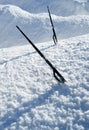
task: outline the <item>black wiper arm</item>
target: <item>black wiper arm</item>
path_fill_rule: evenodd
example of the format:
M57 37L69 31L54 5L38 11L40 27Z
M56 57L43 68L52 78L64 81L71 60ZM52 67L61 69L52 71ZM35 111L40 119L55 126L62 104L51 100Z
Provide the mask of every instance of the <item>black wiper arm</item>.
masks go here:
M50 11L48 5L47 7L49 15L50 21L52 27L53 35L53 40L56 45L57 43L58 42L56 33L53 23Z
M46 59L44 55L42 53L33 43L25 34L18 26L16 26L17 28L23 35L33 47L38 53L46 62L51 68L53 70L53 74L57 81L62 82L60 83L64 83L66 80L64 78L56 69L51 63L48 59Z

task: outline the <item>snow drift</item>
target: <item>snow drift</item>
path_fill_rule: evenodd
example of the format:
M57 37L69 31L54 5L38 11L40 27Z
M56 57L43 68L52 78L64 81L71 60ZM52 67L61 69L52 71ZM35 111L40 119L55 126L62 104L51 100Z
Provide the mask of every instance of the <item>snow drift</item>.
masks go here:
M18 6L24 9L25 10L26 10L32 13L38 13L42 12L40 13L46 12L46 8L48 4L49 5L53 12L51 12L57 15L68 16L78 14L82 14L89 13L89 7L88 9L89 5L89 1L87 0L54 0L56 1L50 0L44 0L46 1L38 0L30 0L30 3L29 0L24 0L26 1L22 0L17 1L15 0L0 0L0 4L10 4Z
M78 37L61 41L57 46L52 45L52 42L47 43L43 43L37 44L39 48L44 54L55 66L61 73L65 78L67 80L66 84L58 84L53 76L51 69L49 67L30 45L23 46L17 47L13 47L0 49L0 106L0 130L28 130L38 130L36 129L45 130L88 130L89 128L89 72L89 61L88 63L89 57L89 34L88 36Z
M18 32L16 29L16 25L19 25L24 30L27 35L37 43L38 42L44 42L52 39L52 32L49 19L48 13L32 14L16 6L8 5L0 5L0 18L1 16L0 27L1 32L0 35L1 39L0 40L0 47L5 47L17 45L27 44L24 39ZM77 36L78 35L82 35L88 33L89 33L89 28L88 30L89 24L89 15L77 15L73 16L65 17L60 16L52 15L53 20L56 31L59 38L60 39Z
M89 1L85 0L54 0L56 1L48 0L24 0L0 0L0 130L89 130L89 33ZM63 76L68 81L64 84L59 84L53 76L53 73L49 66L45 62L36 52L28 43L16 28L16 24L20 27L34 43L39 43L35 45L42 51L42 52L46 57L57 69ZM46 6L49 5L57 35L59 40L57 45L55 46L52 41L52 32L48 15Z

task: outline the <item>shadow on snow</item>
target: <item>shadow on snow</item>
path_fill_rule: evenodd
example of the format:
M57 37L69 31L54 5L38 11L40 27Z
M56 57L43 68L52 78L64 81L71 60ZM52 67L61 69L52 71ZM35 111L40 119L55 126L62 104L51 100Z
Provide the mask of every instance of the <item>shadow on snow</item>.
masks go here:
M21 117L23 114L28 113L29 113L32 119L34 115L33 115L31 110L34 108L37 108L35 107L40 106L46 103L46 100L52 95L54 95L52 94L56 91L59 91L59 93L65 95L65 96L70 94L70 91L66 85L58 84L60 85L52 86L50 90L47 91L43 94L39 95L39 97L34 99L31 101L26 102L22 104L22 105L15 109L10 113L10 112L5 115L0 119L0 123L1 121L2 123L0 127L0 130L1 130L8 127L13 123L17 122L20 116Z

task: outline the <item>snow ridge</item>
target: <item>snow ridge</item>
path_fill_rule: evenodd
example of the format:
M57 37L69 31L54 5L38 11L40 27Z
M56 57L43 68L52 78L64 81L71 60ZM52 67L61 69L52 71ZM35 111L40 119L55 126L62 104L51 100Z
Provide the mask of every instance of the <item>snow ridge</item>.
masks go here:
M34 42L38 43L41 42L50 41L52 38L52 32L50 24L49 17L47 11L45 12L47 13L32 14L16 6L8 5L0 5L0 18L1 16L0 27L1 32L0 35L0 48L2 47L6 47L20 45L27 44L25 41L25 40L18 32L16 28L16 25L19 25L26 33L32 39L34 39ZM72 37L80 35L83 35L89 33L88 27L89 25L89 15L74 15L67 17L60 16L54 15L52 13L52 16L54 24L57 34L57 36L61 39Z

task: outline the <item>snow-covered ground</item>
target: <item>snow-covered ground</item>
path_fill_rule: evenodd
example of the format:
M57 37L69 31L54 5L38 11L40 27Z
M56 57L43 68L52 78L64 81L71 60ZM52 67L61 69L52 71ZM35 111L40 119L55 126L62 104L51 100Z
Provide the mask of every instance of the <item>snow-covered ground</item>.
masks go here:
M56 1L48 0L43 1L41 0L24 0L18 0L20 1L12 0L0 0L0 130L89 130L89 0L54 0ZM41 51L45 56L57 69L63 76L66 80L65 84L61 84L57 82L55 78L53 77L53 73L51 69L41 57L37 53L34 49L26 40L18 30L17 31L16 24L20 27L35 44ZM52 15L53 20L58 38L58 44L54 45L52 38L52 32L50 24L49 17L47 11L47 5L49 5Z
M52 39L52 32L50 24L49 17L47 10L47 7L45 7L46 11L43 13L31 13L17 6L9 5L0 5L0 48L3 47L7 47L19 45L23 45L25 41L23 37L18 32L16 28L16 25L18 25L24 29L24 30L32 40L36 43L42 42L49 41ZM89 33L89 15L85 13L81 15L80 14L67 16L65 17L60 15L54 14L56 15L52 14L52 16L53 20L56 31L57 34L60 39L63 39L76 36L83 35ZM53 14L53 10L51 7L50 9Z
M29 45L19 47L15 47L7 48L0 49L0 130L57 130L89 130L89 40L88 35L82 37L78 37L71 39L63 40L59 41L58 45L56 46L51 42L43 43L39 43L37 46L43 53L54 65L65 78L68 81L64 84L60 84L55 80L53 76L52 71L42 58L37 54L33 48Z

